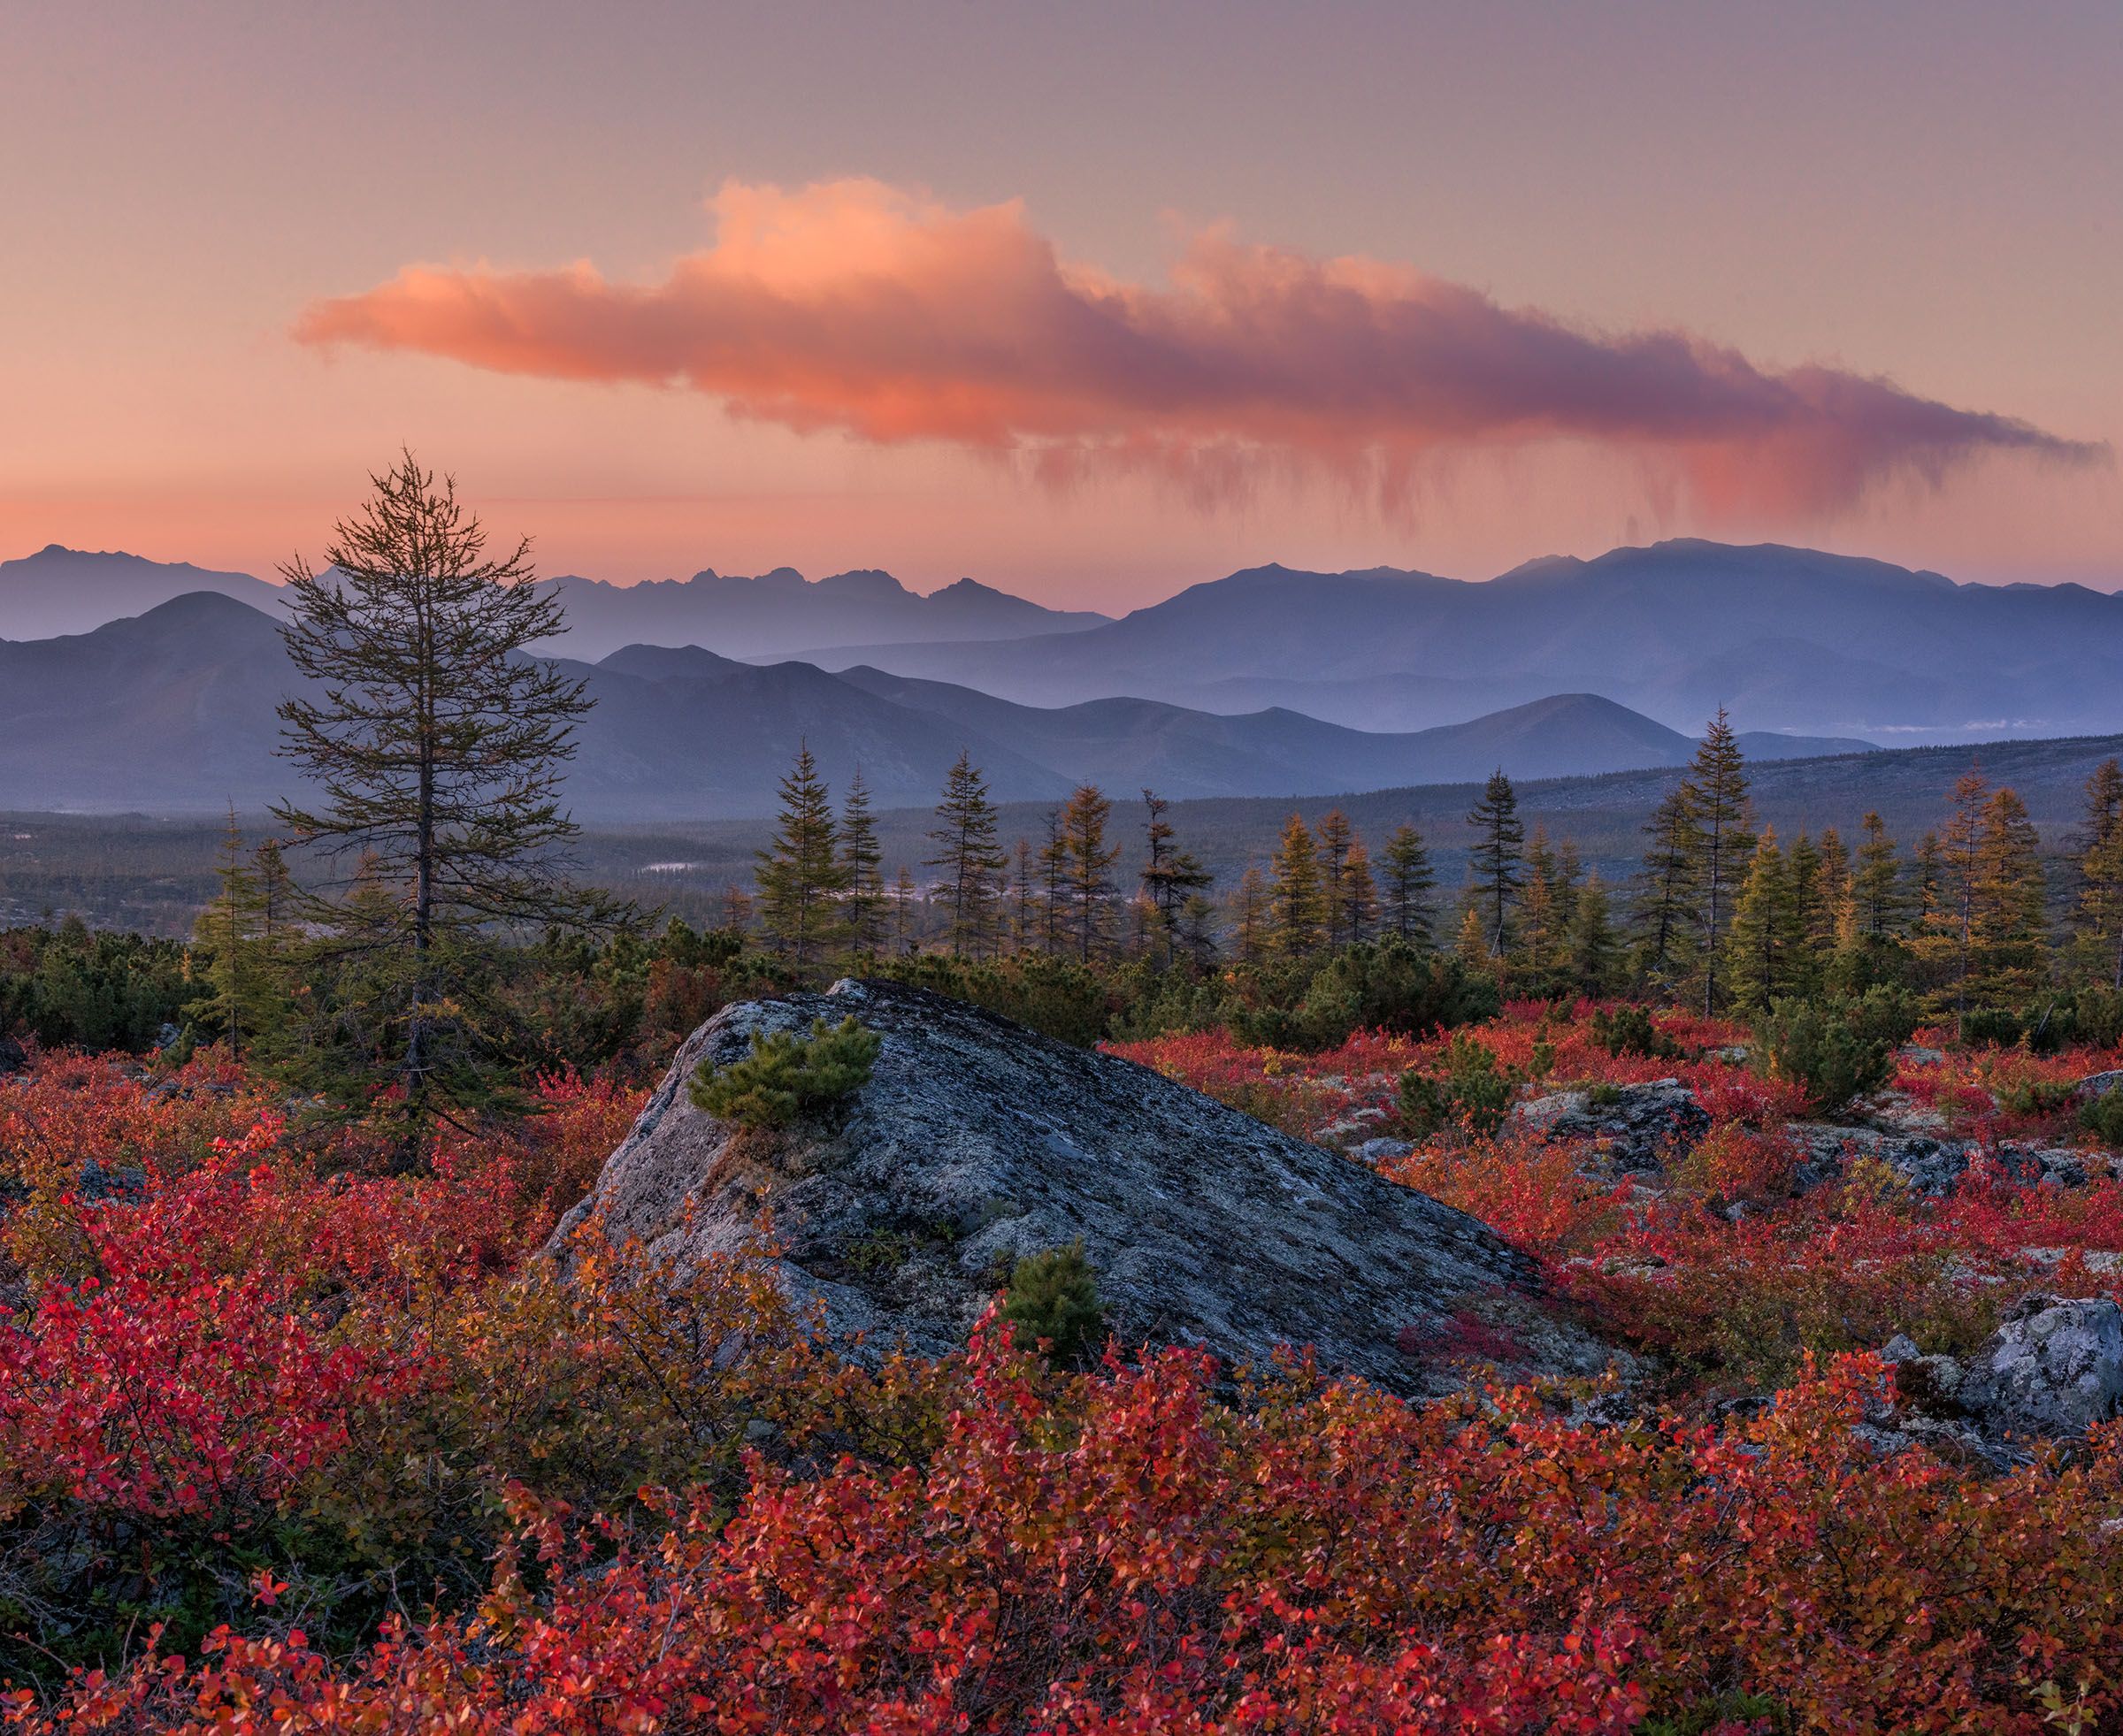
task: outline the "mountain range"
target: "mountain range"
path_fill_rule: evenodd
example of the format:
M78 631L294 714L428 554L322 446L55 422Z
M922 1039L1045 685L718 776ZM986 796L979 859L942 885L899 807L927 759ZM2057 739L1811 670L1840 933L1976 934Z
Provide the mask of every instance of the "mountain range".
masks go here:
M1517 777L1539 777L1684 762L1693 740L1595 694L1564 694L1438 729L1391 734L1364 732L1279 709L1230 716L1131 697L1040 710L950 684L913 680L865 667L833 673L803 662L752 664L696 647L632 646L594 662L556 660L586 681L598 703L582 724L566 799L579 817L608 823L766 814L800 743L808 741L836 787L860 765L881 807L929 805L956 753L970 750L999 800L1053 800L1083 780L1123 794L1147 784L1176 798L1308 794L1479 778L1499 765ZM194 593L84 634L0 644L0 808L176 814L257 807L295 788L295 769L276 756L276 705L295 683L273 616L218 593ZM1744 738L1754 757L1862 750L1864 742L1767 736Z
M1120 618L1054 610L967 580L922 597L882 571L846 572L811 582L786 567L750 578L716 574L623 587L579 577L551 580L571 624L552 650L594 663L629 646L702 646L728 659L806 662L876 690L879 675L952 686L1046 709L1147 694L1197 712L1240 716L1274 709L1370 733L1422 731L1564 694L1593 693L1690 735L1722 704L1751 730L1916 744L2090 733L2123 728L2123 600L2079 585L1978 585L1866 559L1790 547L1675 540L1581 559L1544 558L1480 583L1386 568L1326 574L1268 564L1198 585ZM249 577L57 548L0 565L0 639L24 639L80 632L201 589L272 610L278 589Z
M1416 730L1560 692L1594 691L1673 727L1694 730L1722 704L1753 728L1924 742L2060 735L2123 728L2123 600L2079 585L1976 585L1874 561L1773 545L1746 547L1682 539L1613 551L1594 560L1542 559L1483 583L1390 569L1319 574L1268 564L1195 586L1108 624L1039 642L858 646L819 657L829 669L860 662L909 677L957 682L1022 702L1049 706L1143 692L1218 712L1279 706L1366 730Z

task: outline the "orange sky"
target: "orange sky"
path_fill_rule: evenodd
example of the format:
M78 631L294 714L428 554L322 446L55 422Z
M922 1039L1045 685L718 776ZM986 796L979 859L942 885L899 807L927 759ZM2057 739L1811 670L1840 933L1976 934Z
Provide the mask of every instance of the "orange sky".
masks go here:
M1240 564L1404 565L1479 577L1531 555L1682 532L1807 541L1985 577L2123 582L2123 496L2110 452L2123 438L2123 34L2109 5L1763 8L1337 5L1306 14L1242 4L1029 9L495 5L17 4L0 12L0 61L17 73L0 108L0 558L55 540L262 571L322 532L402 440L452 470L498 531L533 532L543 570L619 577L883 564L922 589L967 573L1054 602L1123 608Z

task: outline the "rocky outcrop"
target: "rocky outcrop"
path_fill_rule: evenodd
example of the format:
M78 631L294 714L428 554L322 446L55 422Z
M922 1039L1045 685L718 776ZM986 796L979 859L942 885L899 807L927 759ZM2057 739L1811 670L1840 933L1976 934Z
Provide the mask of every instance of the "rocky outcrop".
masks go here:
M966 1005L901 985L842 981L826 994L732 1005L693 1035L588 1197L563 1219L550 1251L564 1260L570 1235L592 1220L679 1263L747 1244L762 1212L772 1212L779 1278L796 1295L823 1298L832 1328L866 1335L866 1354L898 1342L924 1355L956 1348L1018 1258L1081 1239L1112 1329L1124 1346L1172 1342L1204 1345L1228 1359L1263 1360L1278 1344L1311 1345L1325 1372L1359 1375L1404 1395L1445 1390L1469 1358L1553 1373L1593 1371L1608 1362L1608 1350L1543 1295L1535 1266L1475 1220L1125 1060L1061 1044ZM835 1116L774 1134L737 1130L694 1107L685 1082L703 1059L720 1067L745 1056L754 1032L800 1030L852 1013L883 1038L871 1079Z
M2020 1299L1983 1347L1968 1357L1921 1354L1908 1338L1897 1335L1880 1354L1895 1371L1896 1399L1869 1416L1862 1432L1874 1446L1891 1451L1914 1444L2000 1468L2023 1461L2041 1441L2081 1441L2090 1427L2123 1415L2123 1308L2105 1298L2066 1299L2035 1293Z
M1711 1118L1691 1090L1678 1080L1670 1078L1640 1084L1553 1092L1514 1105L1510 1116L1514 1127L1555 1140L1582 1139L1595 1142L1600 1150L1595 1165L1604 1174L1621 1177L1657 1174L1674 1159L1686 1155L1709 1129Z

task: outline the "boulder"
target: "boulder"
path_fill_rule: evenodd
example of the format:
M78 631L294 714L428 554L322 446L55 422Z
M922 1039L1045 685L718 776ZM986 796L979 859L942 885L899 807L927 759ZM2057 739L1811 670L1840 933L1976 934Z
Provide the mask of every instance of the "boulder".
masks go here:
M2083 1103L2104 1096L2123 1082L2123 1069L2105 1071L2089 1075L2077 1082L2073 1093L2074 1101Z
M1599 1167L1606 1173L1619 1175L1658 1174L1669 1160L1690 1151L1710 1127L1710 1117L1692 1091L1677 1079L1607 1088L1598 1096L1588 1090L1558 1091L1514 1105L1510 1118L1514 1127L1555 1140L1589 1138L1605 1147Z
M1949 1193L1968 1168L1972 1146L1966 1142L1926 1135L1818 1122L1787 1123L1786 1132L1803 1153L1795 1172L1795 1183L1803 1192L1840 1177L1851 1161L1865 1158L1881 1163L1897 1173L1915 1192L1936 1198Z
M2123 1308L2105 1298L2064 1300L2038 1294L2024 1298L1981 1350L1966 1361L1953 1396L1956 1403L1987 1435L2066 1438L2082 1436L2089 1426L2112 1419L2123 1411Z
M572 1233L593 1221L678 1265L751 1243L762 1212L772 1213L777 1277L793 1296L822 1299L831 1330L864 1335L855 1354L874 1357L896 1342L925 1356L956 1349L1018 1258L1081 1240L1111 1329L1124 1347L1178 1342L1259 1363L1282 1344L1312 1346L1324 1373L1357 1375L1406 1396L1449 1390L1468 1360L1493 1361L1536 1373L1596 1372L1612 1352L1544 1293L1535 1265L1475 1219L1128 1061L1044 1037L972 1006L904 985L843 980L827 992L732 1005L693 1035L588 1196L563 1218L548 1251L564 1263ZM747 1055L754 1033L802 1030L852 1013L883 1039L870 1080L834 1113L776 1133L735 1128L694 1108L685 1087L699 1063L724 1066Z

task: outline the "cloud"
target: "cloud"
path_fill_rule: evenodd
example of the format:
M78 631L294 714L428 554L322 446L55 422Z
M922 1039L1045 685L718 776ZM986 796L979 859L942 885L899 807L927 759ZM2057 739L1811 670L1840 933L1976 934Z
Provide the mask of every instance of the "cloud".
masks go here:
M1957 464L1990 452L2085 463L2106 449L2063 440L2012 417L1929 401L1885 379L1820 364L1775 370L1678 329L1601 332L1399 265L1244 243L1222 226L1192 235L1163 285L1132 284L1062 261L1016 202L961 211L873 180L846 180L792 191L729 182L712 200L714 245L680 258L660 284L610 283L586 262L550 271L410 266L373 290L310 304L295 327L301 342L425 353L506 374L693 388L744 417L883 444L930 441L1024 457L1057 480L1109 465L1154 467L1212 497L1244 489L1263 471L1330 470L1392 498L1431 460L1571 441L1644 462L1663 486L1684 486L1705 515L1833 513L1892 478L1935 485Z

